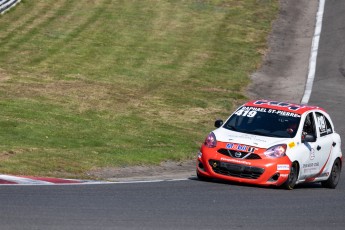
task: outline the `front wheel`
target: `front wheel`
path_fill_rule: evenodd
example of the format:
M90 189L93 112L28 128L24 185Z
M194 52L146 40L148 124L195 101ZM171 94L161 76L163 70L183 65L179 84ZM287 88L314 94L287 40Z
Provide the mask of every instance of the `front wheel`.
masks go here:
M211 178L201 175L197 170L196 175L197 173L197 178L201 181L207 181L207 182L211 181Z
M326 181L322 181L321 183L323 187L327 188L331 188L334 189L337 185L339 181L340 177L341 169L341 167L339 159L336 159L332 167L331 173L329 177Z
M290 172L287 180L283 185L284 188L290 190L292 190L296 184L298 177L298 164L295 162L293 162L291 168L290 167Z

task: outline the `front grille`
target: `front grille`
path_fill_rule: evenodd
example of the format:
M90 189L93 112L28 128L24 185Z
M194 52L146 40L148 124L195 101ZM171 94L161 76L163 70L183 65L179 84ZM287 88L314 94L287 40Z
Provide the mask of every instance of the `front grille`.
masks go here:
M215 173L221 174L223 175L236 177L250 179L256 179L260 177L264 172L264 168L255 167L244 165L230 163L226 162L222 162L213 160L210 160L209 163Z
M261 159L261 157L257 154L253 153L245 152L236 151L228 149L219 149L218 152L224 155L234 158L251 159Z

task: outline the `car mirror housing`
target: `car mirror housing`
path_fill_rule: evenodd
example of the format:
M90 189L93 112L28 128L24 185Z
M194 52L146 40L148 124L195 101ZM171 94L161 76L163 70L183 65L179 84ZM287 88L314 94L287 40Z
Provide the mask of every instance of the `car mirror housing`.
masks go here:
M223 120L216 120L214 126L217 128L221 127L223 124Z
M315 142L316 141L316 137L314 135L310 134L307 134L302 136L302 140L303 144L305 142Z

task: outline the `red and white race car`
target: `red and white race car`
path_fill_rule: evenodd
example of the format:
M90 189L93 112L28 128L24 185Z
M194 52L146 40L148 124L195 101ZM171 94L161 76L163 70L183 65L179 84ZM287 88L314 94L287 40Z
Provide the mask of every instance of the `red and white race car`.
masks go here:
M323 187L335 188L339 181L342 164L341 138L334 130L334 126L329 115L321 107L294 104L283 102L263 100L257 100L248 102L240 107L224 122L218 119L215 123L216 129L208 135L198 154L197 167L197 177L203 180L213 178L243 183L270 186L282 186L288 189L293 189L296 184L304 182L321 182Z

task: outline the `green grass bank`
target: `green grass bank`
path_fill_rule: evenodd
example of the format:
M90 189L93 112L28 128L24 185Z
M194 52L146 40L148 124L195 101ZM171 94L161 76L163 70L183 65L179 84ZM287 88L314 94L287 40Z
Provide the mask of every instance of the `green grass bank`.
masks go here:
M85 177L88 170L103 167L113 167L148 164L157 164L165 160L184 160L193 158L216 118L226 118L236 105L247 99L245 89L250 80L249 75L259 67L267 45L267 37L279 9L278 0L96 0L82 1L60 0L25 0L0 18L0 173L65 177Z

